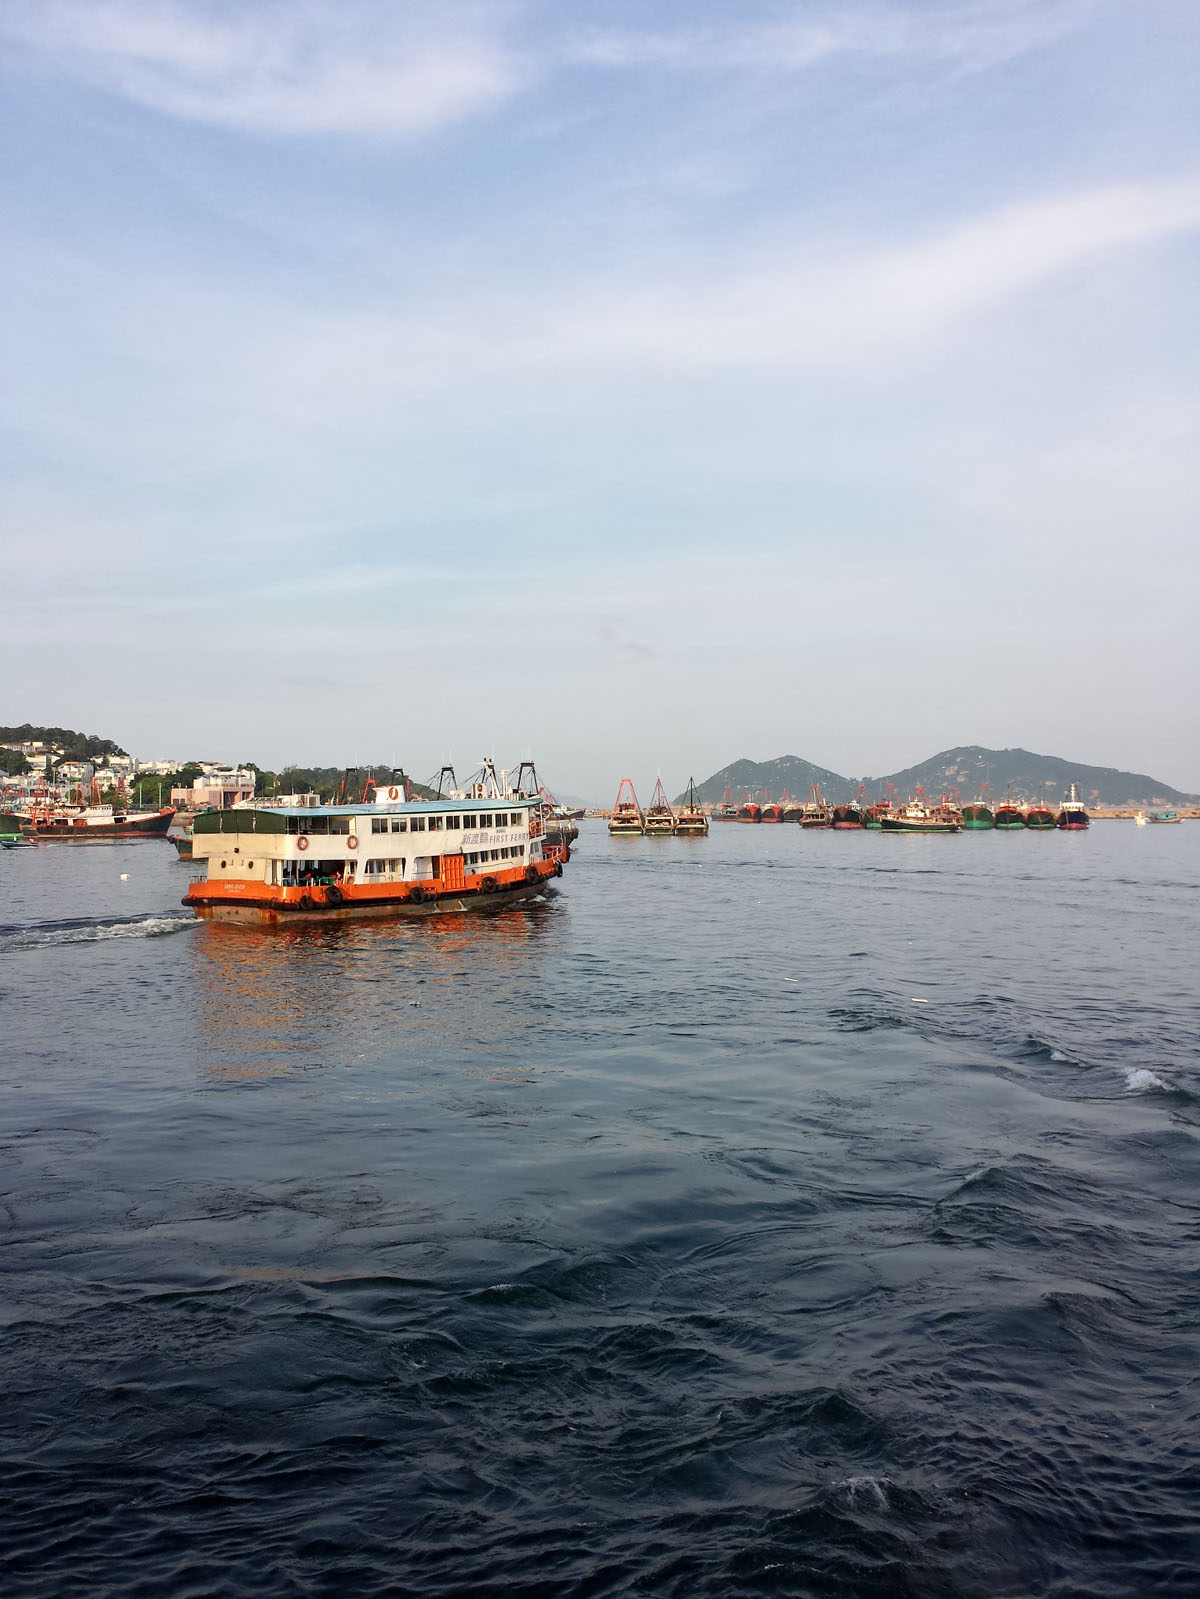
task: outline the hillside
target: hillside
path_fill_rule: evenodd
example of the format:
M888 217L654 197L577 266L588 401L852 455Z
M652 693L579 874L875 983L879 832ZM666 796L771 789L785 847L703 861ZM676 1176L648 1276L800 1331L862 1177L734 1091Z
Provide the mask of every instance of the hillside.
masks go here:
M790 755L763 762L738 760L696 786L703 802L718 803L726 786L732 788L735 802L746 788L756 796L765 786L776 799L785 788L795 797L806 798L811 785L818 782L828 800L848 800L861 780L873 799L891 782L902 799L920 785L933 797L956 786L963 801L970 800L987 782L992 798L1002 797L1011 782L1014 797L1035 799L1042 790L1048 802L1057 802L1073 780L1086 804L1144 807L1187 804L1193 798L1147 775L1081 763L1018 749L994 750L975 745L945 750L916 765L880 777L850 778Z

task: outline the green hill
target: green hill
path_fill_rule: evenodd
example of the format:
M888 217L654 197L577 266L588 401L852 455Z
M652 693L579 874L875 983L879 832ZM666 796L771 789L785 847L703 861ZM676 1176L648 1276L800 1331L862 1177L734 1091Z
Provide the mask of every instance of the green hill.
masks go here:
M1020 749L997 750L968 745L943 751L916 765L879 777L849 778L794 756L783 756L763 763L742 759L722 769L696 788L703 802L719 803L726 785L732 789L735 802L746 788L756 797L765 786L776 800L785 788L795 797L806 798L811 784L819 783L827 799L835 802L850 799L861 780L873 799L891 782L902 800L920 786L933 798L956 787L963 803L974 798L986 782L993 800L1003 796L1010 783L1015 798L1036 799L1042 792L1049 803L1057 803L1073 780L1086 804L1122 807L1145 807L1188 804L1196 799L1150 776L1043 755Z

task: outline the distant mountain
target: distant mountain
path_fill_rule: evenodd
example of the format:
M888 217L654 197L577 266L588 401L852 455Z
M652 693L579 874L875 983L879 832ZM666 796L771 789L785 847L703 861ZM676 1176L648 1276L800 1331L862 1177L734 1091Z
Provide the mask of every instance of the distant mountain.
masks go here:
M736 761L695 787L701 803L719 803L726 787L730 788L735 804L741 797L743 790L748 790L756 801L763 787L769 789L772 799L778 799L785 789L795 798L807 801L811 786L818 783L828 798L850 798L855 785L848 778L789 754L764 763L744 759ZM676 804L684 798L679 795Z
M1080 763L1018 749L993 750L975 745L942 751L920 764L880 777L848 778L790 755L765 762L737 761L696 786L703 802L718 803L726 786L732 788L735 802L745 788L755 795L765 786L776 799L785 787L794 796L805 798L812 783L818 783L829 801L847 800L862 781L873 799L891 782L902 800L920 786L932 797L956 787L963 802L973 799L985 782L993 799L1003 797L1010 783L1014 797L1035 800L1043 790L1047 802L1056 803L1073 780L1086 804L1122 807L1141 807L1188 804L1196 799L1147 775Z

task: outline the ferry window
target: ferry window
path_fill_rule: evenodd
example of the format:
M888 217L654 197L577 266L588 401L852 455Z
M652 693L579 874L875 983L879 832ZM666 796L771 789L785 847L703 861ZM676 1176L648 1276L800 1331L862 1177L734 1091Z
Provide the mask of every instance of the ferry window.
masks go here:
M428 827L430 831L442 830L443 826L443 817L439 816L432 816L428 818Z
M392 818L391 825L391 832L398 833L407 831L407 820L402 817Z
M461 827L461 818L456 815L448 815L445 820L446 830L459 830Z
M416 832L425 831L425 817L413 816L410 822L410 830Z
M481 814L479 817L479 826L482 828L489 828L492 824L493 819L491 815Z
M462 825L464 829L473 829L478 825L476 815L467 814L462 817Z
M511 813L509 816L509 824L512 826L517 826L520 822L520 817L518 813Z
M386 818L372 818L371 823L371 830L373 834L377 834L386 833L388 829L388 822Z

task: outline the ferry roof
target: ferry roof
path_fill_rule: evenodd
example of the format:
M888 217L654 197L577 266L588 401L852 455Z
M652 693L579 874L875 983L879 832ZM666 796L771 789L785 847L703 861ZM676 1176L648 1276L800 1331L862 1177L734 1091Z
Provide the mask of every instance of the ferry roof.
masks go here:
M539 805L543 802L535 796L480 799L434 799L430 800L367 802L307 807L244 806L231 808L221 814L261 812L288 817L341 817L412 813L423 813L432 810L443 812L471 812L503 810Z

